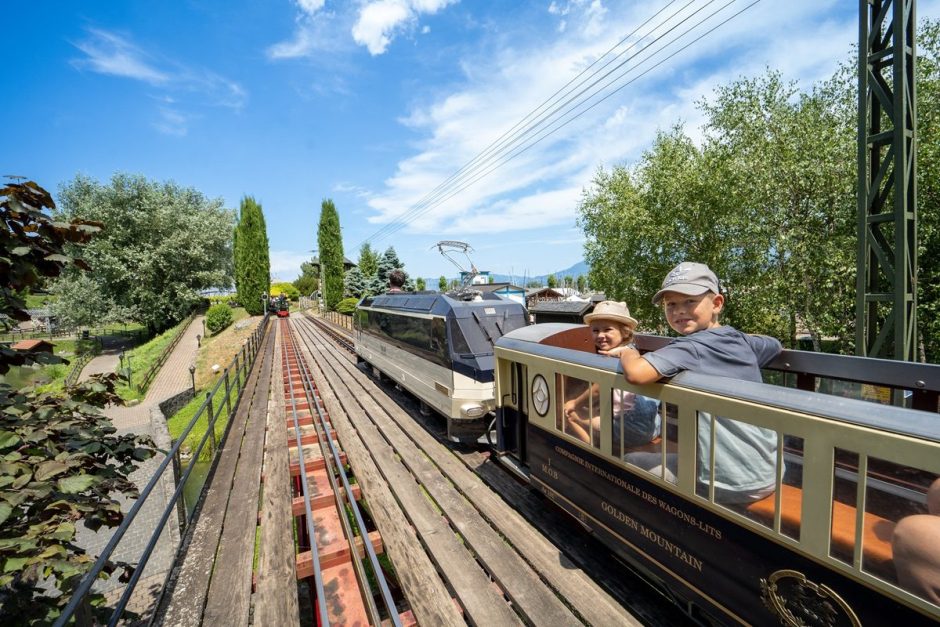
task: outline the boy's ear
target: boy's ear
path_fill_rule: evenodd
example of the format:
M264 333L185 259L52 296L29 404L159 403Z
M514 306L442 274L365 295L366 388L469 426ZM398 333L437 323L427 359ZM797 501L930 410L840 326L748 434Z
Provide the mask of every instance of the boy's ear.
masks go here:
M723 294L716 294L712 296L713 300L714 308L716 315L722 311L725 300Z

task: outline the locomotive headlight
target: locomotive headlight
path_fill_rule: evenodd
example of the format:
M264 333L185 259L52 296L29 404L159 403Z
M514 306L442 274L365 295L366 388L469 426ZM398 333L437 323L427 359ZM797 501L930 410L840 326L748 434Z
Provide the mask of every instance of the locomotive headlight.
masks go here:
M461 414L468 418L474 419L483 417L486 412L486 408L478 404L466 404L461 406Z

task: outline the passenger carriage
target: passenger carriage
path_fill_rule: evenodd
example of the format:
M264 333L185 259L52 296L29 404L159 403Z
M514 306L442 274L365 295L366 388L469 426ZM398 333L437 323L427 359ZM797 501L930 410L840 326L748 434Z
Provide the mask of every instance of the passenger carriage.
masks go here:
M841 364L842 378L865 382L879 381L916 391L914 401L928 412L778 386L682 372L667 384L635 386L626 383L617 360L595 354L589 327L547 323L513 331L496 342L497 454L628 562L685 603L693 616L703 614L722 623L837 625L879 624L889 619L905 626L940 620L940 608L898 586L890 537L897 522L907 515L925 512L925 489L940 473L940 418L937 413L940 367L847 357L819 356L816 360L798 351L785 351L770 367L792 372L795 363L808 367L798 378L804 387L816 386L822 371ZM712 481L699 481L699 464L706 464L705 476L713 478L718 447L705 445L705 459L697 459L698 422L711 415L765 428L776 434L775 488L770 496L749 505L723 505ZM615 390L632 391L660 401L661 435L651 442L631 447L623 442L623 420L611 416ZM587 443L568 432L562 405L595 382L601 390L591 410L602 418ZM638 451L662 457L655 473L626 462ZM636 336L641 352L662 345L668 339ZM679 456L674 478L668 469L672 454ZM715 439L714 419L704 432Z
M492 421L492 413L495 408L493 371L494 365L493 342L504 334L527 324L527 313L521 304L488 293L477 300L463 301L445 294L400 292L366 297L358 305L354 320L354 334L357 359L370 365L410 392L429 408L443 415L447 421L447 436L451 441L476 442Z

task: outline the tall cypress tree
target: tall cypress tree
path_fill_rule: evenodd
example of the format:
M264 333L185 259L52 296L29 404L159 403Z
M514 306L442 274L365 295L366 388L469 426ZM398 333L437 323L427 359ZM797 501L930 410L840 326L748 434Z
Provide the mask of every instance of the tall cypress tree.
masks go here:
M236 228L234 243L236 287L239 301L250 315L259 315L264 313L261 295L270 293L270 270L269 247L262 207L249 195L241 200L239 222Z
M321 281L326 308L333 311L343 296L344 284L344 254L338 213L331 199L323 199L321 206L321 212L318 231L318 240L319 258L321 265Z

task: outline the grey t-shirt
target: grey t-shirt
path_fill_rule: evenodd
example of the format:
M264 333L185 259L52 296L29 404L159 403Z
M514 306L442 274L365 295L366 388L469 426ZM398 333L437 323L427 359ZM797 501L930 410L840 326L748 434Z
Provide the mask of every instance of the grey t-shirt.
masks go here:
M761 382L760 368L773 359L782 349L780 341L766 336L747 335L729 326L721 326L678 338L659 350L644 354L644 358L663 376L671 377L684 370L757 382ZM718 416L715 422L715 487L722 491L755 493L774 486L777 445L777 434L773 431ZM697 452L699 461L698 480L707 485L709 477L711 415L706 412L699 412Z

